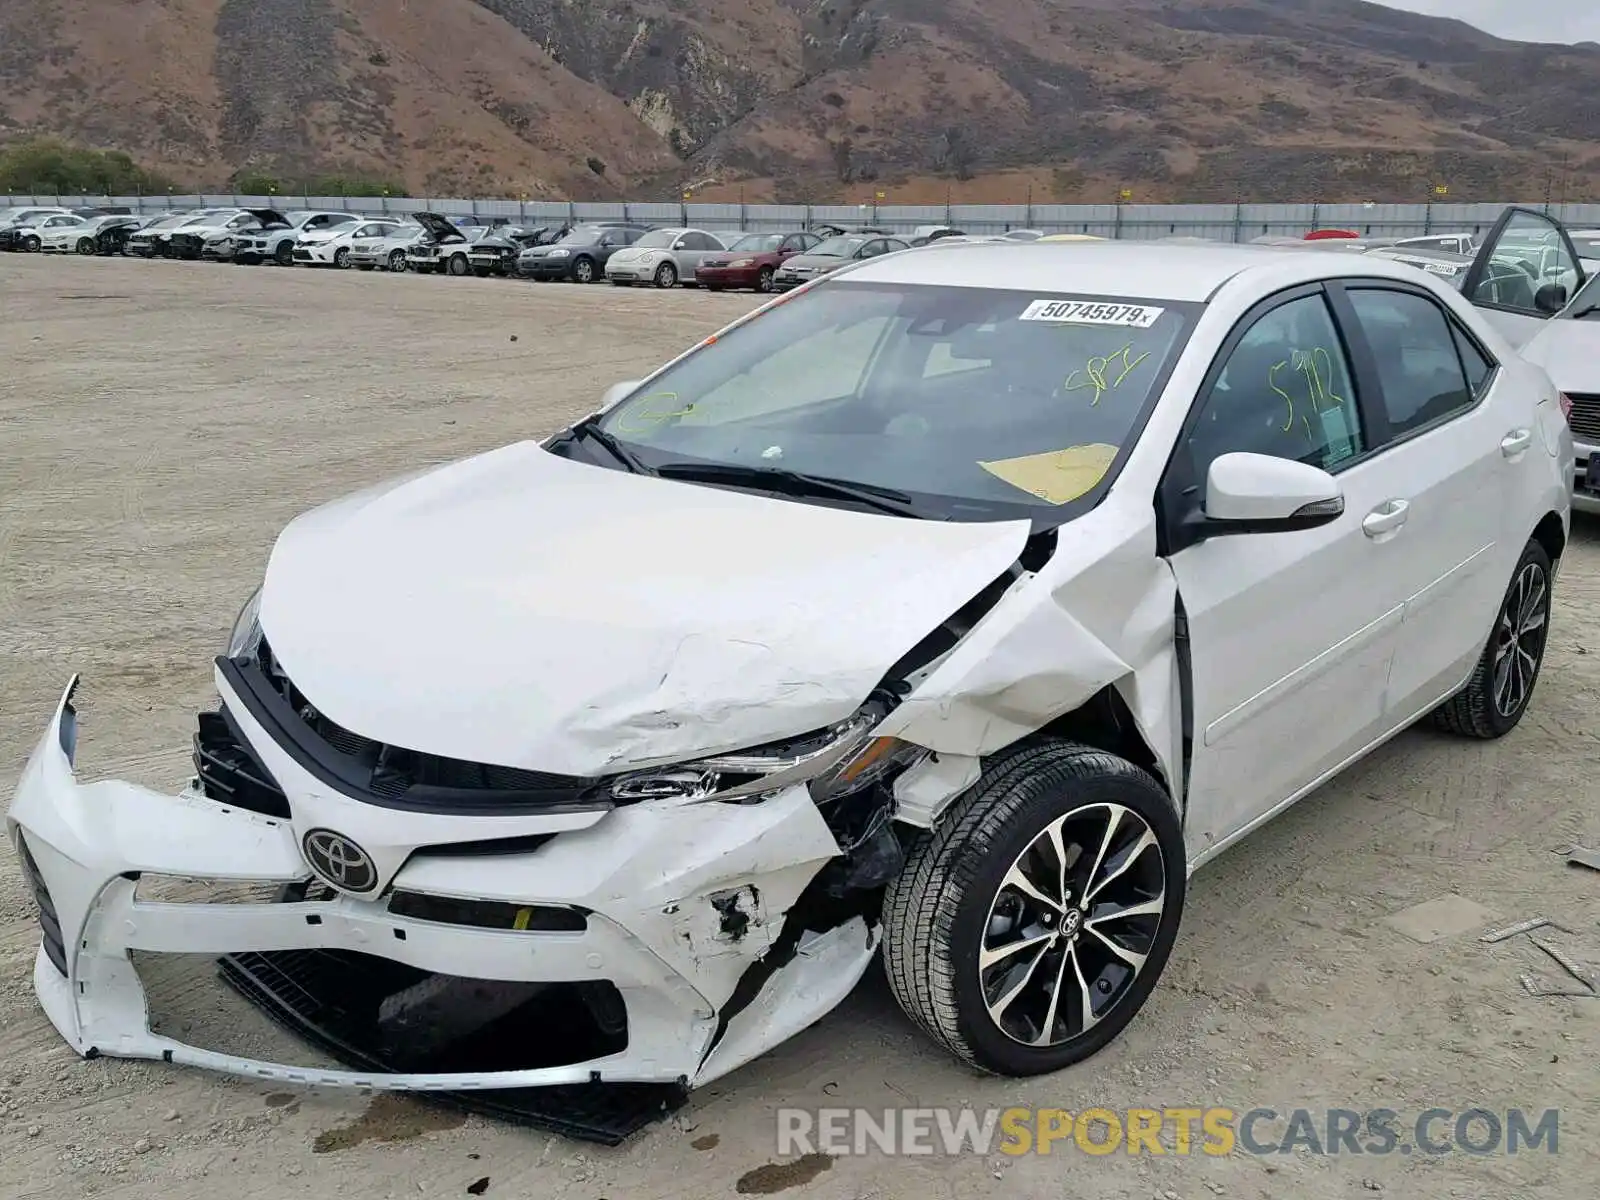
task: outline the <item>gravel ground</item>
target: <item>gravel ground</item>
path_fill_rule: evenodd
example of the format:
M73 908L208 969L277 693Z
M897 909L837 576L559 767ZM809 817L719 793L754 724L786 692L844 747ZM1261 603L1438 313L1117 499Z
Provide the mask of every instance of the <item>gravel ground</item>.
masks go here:
M1345 1197L1385 1191L1411 1199L1594 1195L1600 999L1528 997L1516 982L1525 971L1558 983L1561 971L1524 937L1486 946L1473 936L1488 924L1557 915L1571 931L1551 938L1581 964L1600 971L1600 874L1566 866L1559 848L1600 844L1595 778L1600 731L1600 526L1580 519L1561 579L1546 670L1533 709L1514 735L1490 745L1410 732L1196 876L1175 958L1152 1002L1123 1038L1094 1060L1055 1077L1020 1082L973 1078L913 1033L876 975L818 1027L698 1095L688 1109L613 1151L426 1108L402 1097L286 1090L161 1065L75 1059L37 1011L28 979L38 933L14 862L0 857L0 1196L234 1197L329 1196L698 1197L781 1192L830 1200L940 1200L992 1189L1017 1197ZM8 255L0 260L0 791L7 794L68 675L83 671L81 768L167 788L187 778L192 714L211 699L209 659L261 571L275 531L298 511L384 477L550 430L590 409L609 382L632 377L746 309L751 298L551 285ZM776 1166L775 1108L957 1106L1314 1108L1562 1109L1558 1154L1086 1156L1067 1146L1048 1156L822 1157ZM209 971L178 963L152 980L152 1007L192 1037L291 1060L313 1057L214 984ZM1419 943L1387 918L1438 899L1470 929Z

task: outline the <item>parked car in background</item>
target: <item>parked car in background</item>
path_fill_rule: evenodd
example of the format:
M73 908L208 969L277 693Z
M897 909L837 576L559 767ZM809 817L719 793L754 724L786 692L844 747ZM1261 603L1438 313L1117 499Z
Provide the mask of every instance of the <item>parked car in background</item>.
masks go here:
M565 280L588 284L603 278L605 265L614 252L632 244L650 230L649 226L627 222L585 222L574 227L552 244L523 250L518 256L517 271L518 276L548 281Z
M16 228L27 226L31 227L48 217L62 215L74 215L68 209L57 206L24 206L7 209L0 213L0 230Z
M96 237L100 229L110 222L126 221L130 218L110 215L98 215L87 217L80 217L73 221L63 221L40 229L40 251L47 253L76 253L84 255L96 254Z
M364 237L353 239L349 247L348 265L361 270L383 270L397 273L406 270L406 252L410 245L427 235L421 224L412 217L407 217L389 234L378 237Z
M693 283L700 263L708 256L725 252L728 246L720 237L701 229L669 227L655 229L644 234L630 245L612 252L605 265L605 277L612 284L625 286L637 283L652 283L659 288L673 288L681 282Z
M365 219L359 214L342 211L310 210L295 210L278 214L278 220L263 227L252 236L241 238L235 258L242 265L269 262L284 266L292 265L295 244L301 236L319 231L346 226Z
M1476 250L1476 235L1469 232L1454 233L1397 238L1390 241L1390 245L1401 248L1438 250L1471 256Z
M69 212L61 211L36 218L29 222L12 225L0 230L0 249L11 251L36 252L41 250L44 236L54 229L79 227L86 223L85 219Z
M168 236L192 222L198 223L207 219L210 210L184 210L158 215L148 222L127 239L124 250L127 255L151 258L165 256Z
M167 238L167 253L169 257L187 260L197 260L204 257L207 245L212 245L212 258L231 257L240 234L259 228L265 223L283 220L282 215L275 210L230 208L211 211L201 220L191 222L173 231Z
M103 256L124 254L127 243L134 234L158 218L154 215L130 215L109 218L95 233L94 254Z
M696 270L696 282L712 291L749 288L764 293L772 291L775 274L783 262L818 245L822 239L818 234L804 230L774 233L752 233L737 237L724 253L707 255Z
M301 233L293 245L292 260L296 265L327 266L343 269L350 266L351 247L358 241L382 239L389 236L402 227L397 218L373 218L342 223Z
M480 277L493 275L510 276L515 274L517 259L522 250L552 243L556 237L556 230L549 226L529 227L506 225L492 228L468 248L469 264L474 274Z
M774 291L787 291L821 275L829 273L855 261L877 257L894 251L908 249L908 243L902 239L862 233L851 233L828 239L803 253L790 257L775 273L773 283Z
M457 226L453 221L436 214L422 213L415 216L425 231L425 236L411 243L405 251L406 269L420 273L441 273L459 276L470 274L471 269L469 251L472 244L492 233L491 227L486 225Z

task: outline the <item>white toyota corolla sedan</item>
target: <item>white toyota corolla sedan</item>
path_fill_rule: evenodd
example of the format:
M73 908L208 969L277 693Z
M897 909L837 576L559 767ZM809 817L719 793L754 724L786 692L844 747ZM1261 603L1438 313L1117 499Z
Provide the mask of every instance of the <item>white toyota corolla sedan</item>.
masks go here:
M935 245L860 263L775 300L695 346L570 429L380 485L302 515L284 530L214 669L220 705L198 719L195 781L180 795L74 778L80 731L68 686L21 778L9 815L44 927L33 978L47 1016L78 1053L162 1059L279 1081L427 1090L610 1088L637 1108L636 1083L681 1093L742 1065L828 1013L879 955L910 1018L966 1063L1008 1076L1051 1072L1099 1051L1134 1017L1158 981L1178 931L1190 872L1420 718L1467 737L1501 737L1525 714L1539 673L1567 526L1573 448L1555 387L1456 291L1410 266L1368 257L1110 243ZM244 1060L151 1032L132 951L221 955L231 982L353 1064L346 1072ZM266 887L260 896L157 901L171 877Z

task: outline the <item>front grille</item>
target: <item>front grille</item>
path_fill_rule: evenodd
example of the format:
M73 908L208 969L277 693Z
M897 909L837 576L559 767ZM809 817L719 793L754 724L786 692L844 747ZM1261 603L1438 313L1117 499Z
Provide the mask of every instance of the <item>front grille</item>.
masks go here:
M308 261L312 259L311 251L297 247L293 252L292 256L295 260Z
M597 780L434 755L384 743L346 729L319 712L288 678L263 639L254 663L242 664L255 668L246 679L258 681L288 706L273 715L275 719L293 722L284 732L311 751L345 782L357 786L376 802L451 811L539 811L576 805L586 808L602 806ZM326 753L316 753L319 747L336 757L330 762Z
M1571 403L1571 410L1568 417L1568 423L1576 439L1591 444L1600 443L1600 394L1574 394L1569 393L1568 397Z

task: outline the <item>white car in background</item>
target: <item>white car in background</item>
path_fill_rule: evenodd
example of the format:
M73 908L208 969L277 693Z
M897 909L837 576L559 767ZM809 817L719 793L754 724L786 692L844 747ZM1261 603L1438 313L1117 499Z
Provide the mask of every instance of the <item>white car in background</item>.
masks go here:
M195 782L177 795L74 773L86 736L67 685L20 777L8 819L41 924L32 980L45 1014L73 1051L204 1067L277 1084L435 1090L530 1105L529 1089L589 1084L588 1117L551 1093L576 1125L633 1126L807 1028L842 1001L881 953L891 989L911 1019L960 1060L1003 1076L1041 1075L1095 1055L1139 1012L1169 960L1192 872L1419 719L1484 740L1513 730L1533 699L1568 530L1572 442L1551 381L1455 290L1406 266L1359 256L1108 242L1067 245L951 244L853 262L747 314L646 377L613 387L596 412L568 429L382 483L298 517L282 532L213 669L220 703L198 719ZM134 954L218 954L236 987L352 1064L347 1071L256 1061L152 1031ZM181 904L159 902L172 879L188 880Z
M77 230L87 224L87 219L68 212L58 212L32 218L9 226L4 231L7 241L12 248L26 252L37 252L43 249L45 239L57 230Z
M379 240L389 237L402 227L401 220L389 218L367 218L301 234L294 244L291 260L297 265L330 266L343 269L350 266L351 247L356 243Z
M406 252L411 245L426 235L422 225L409 217L401 220L392 232L378 237L363 237L352 240L348 260L350 266L362 270L380 269L395 272L404 272L406 265Z
M108 224L126 222L131 219L124 215L104 215L78 218L75 222L59 221L39 228L40 250L47 253L76 253L84 255L94 255L96 248L95 239L100 230Z
M614 285L651 283L660 288L672 288L680 283L693 284L701 261L710 255L724 253L728 246L720 236L704 230L689 228L662 228L648 231L629 245L614 251L606 261L604 270L605 278Z
M357 214L341 211L298 210L285 213L269 227L241 239L234 260L244 265L266 262L287 266L292 265L294 248L299 238L316 232L343 227L357 221L366 219Z

